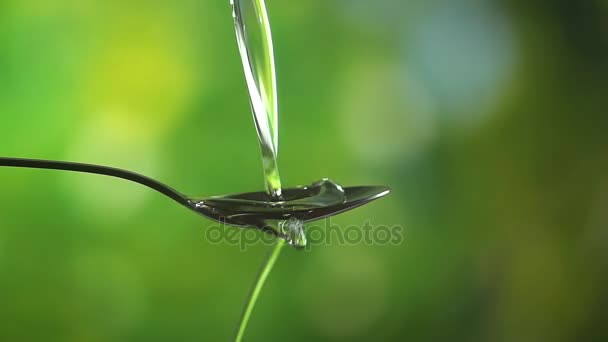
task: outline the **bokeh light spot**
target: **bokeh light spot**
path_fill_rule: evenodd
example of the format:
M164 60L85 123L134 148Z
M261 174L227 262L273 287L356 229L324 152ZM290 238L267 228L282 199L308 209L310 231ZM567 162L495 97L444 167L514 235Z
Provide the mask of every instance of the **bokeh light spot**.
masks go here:
M341 108L338 110L340 114L341 130L354 155L369 164L390 164L410 159L422 151L432 139L435 132L433 105L425 89L411 77L403 77L397 64L378 64L374 67L364 63L355 63L348 70L341 89Z

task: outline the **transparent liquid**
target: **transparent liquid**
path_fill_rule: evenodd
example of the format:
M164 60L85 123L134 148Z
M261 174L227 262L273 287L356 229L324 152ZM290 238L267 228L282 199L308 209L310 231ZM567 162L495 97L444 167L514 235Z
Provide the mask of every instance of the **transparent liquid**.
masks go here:
M236 198L232 197L216 198L200 202L201 205L224 206L225 212L235 212L230 219L235 222L266 228L271 226L274 233L284 238L293 246L306 246L306 238L302 221L292 216L284 219L272 215L278 210L316 208L344 202L345 198L343 189L334 182L323 180L309 187L292 190L290 198L283 198L277 162L278 148L278 110L276 77L273 46L270 25L264 0L231 0L237 40L245 75L254 121L261 150L266 189L269 196L264 198ZM240 213L233 210L238 208L243 209Z
M236 31L237 41L246 79L254 121L261 149L266 188L270 195L277 199L281 197L281 183L277 164L278 146L278 110L276 78L273 45L269 21L264 0L231 0Z

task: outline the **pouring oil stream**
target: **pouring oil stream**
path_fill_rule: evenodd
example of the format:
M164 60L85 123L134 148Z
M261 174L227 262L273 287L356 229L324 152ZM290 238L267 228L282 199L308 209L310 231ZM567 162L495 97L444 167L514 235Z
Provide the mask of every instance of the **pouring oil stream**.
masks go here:
M275 199L280 199L281 193L281 183L277 164L278 144L278 111L276 77L273 45L270 26L264 0L232 0L233 16L235 24L237 41L245 75L255 125L261 150L266 188L267 192Z
M269 21L264 0L231 0L234 21L238 46L241 57L257 134L259 140L263 165L266 189L272 199L279 200L281 196L281 183L277 165L278 143L278 110L274 55L273 46ZM273 249L263 264L243 310L237 329L235 341L241 341L259 294L285 243L284 239L278 239ZM278 226L285 225L285 222L277 222ZM303 235L302 225L300 224L301 235Z
M290 198L283 198L277 162L278 146L278 112L276 76L273 45L270 24L264 0L231 0L237 42L242 63L261 152L266 190L270 199L265 202L248 203L242 200L230 201L229 206L255 204L267 209L287 204L313 208L330 206L334 204L343 203L346 199L344 191L340 185L328 180L323 180L312 185L312 195L308 195L306 188L302 188L302 197ZM265 281L286 242L295 247L305 247L307 242L303 222L294 218L289 220L266 221L266 223L275 226L280 238L264 263L249 297L238 326L236 340L241 340L257 299ZM223 202L227 199L215 199Z

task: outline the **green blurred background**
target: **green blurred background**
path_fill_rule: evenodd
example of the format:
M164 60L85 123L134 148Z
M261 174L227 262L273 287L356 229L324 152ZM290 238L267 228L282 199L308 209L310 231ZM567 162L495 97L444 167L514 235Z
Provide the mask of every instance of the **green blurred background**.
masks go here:
M346 185L385 184L392 187L392 196L335 218L338 225L384 224L405 226L405 242L399 246L317 245L309 251L285 250L267 284L245 335L248 340L562 341L605 341L608 294L608 7L607 1L507 1L338 0L268 1L276 48L280 113L280 166L284 185L293 186L328 177ZM189 194L204 196L263 189L261 164L228 2L183 0L1 0L0 5L0 155L97 163L129 169L157 178ZM241 308L268 246L257 245L242 253L237 246L208 243L204 231L213 224L145 187L105 177L49 171L0 168L0 341L182 341L227 340L232 336Z

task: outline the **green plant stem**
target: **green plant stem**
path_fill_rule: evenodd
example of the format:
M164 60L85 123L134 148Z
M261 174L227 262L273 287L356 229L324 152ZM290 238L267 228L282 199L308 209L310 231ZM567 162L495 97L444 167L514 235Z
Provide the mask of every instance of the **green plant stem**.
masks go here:
M235 339L236 342L240 342L242 339L247 325L257 300L266 280L279 256L282 249L285 244L285 240L280 237L263 264L247 300L241 318L237 327L237 333Z

